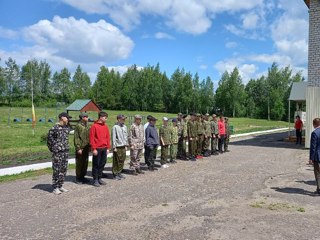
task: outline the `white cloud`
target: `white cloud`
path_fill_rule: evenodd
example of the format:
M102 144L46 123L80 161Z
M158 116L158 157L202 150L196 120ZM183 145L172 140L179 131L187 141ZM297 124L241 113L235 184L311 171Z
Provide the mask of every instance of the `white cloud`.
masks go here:
M242 15L242 17L241 17L243 22L242 23L243 28L246 29L255 29L257 26L257 22L258 24L259 17L256 13L250 12L250 13Z
M24 29L25 38L34 42L39 46L48 49L53 55L65 58L75 62L85 63L95 61L111 62L121 59L126 59L132 51L134 44L130 38L122 34L120 30L114 26L102 20L95 23L89 23L83 19L77 20L73 17L67 18L62 18L58 16L55 16L52 21L46 20L42 20L35 24Z
M133 66L131 65L123 65L121 66L108 66L107 68L110 70L114 69L113 70L120 73L121 75L128 71L129 68ZM142 70L144 68L141 66L136 66L138 70Z
M155 34L155 38L158 39L167 39L171 40L175 39L172 35L162 32L158 32Z
M19 36L19 32L9 29L4 28L0 26L0 38L13 39L17 39Z
M202 70L205 70L209 67L205 64L202 64L198 67Z
M238 47L238 43L237 42L229 41L230 42L226 42L225 47L231 49L229 48L234 48Z
M113 22L126 30L130 30L141 23L141 16L155 15L163 17L165 23L179 31L195 34L201 34L209 30L212 24L212 20L216 14L224 12L234 12L252 9L263 4L263 0L251 1L227 0L223 1L201 0L187 0L183 1L177 0L164 0L160 1L146 0L97 0L93 1L81 0L62 0L63 2L87 13L106 14L111 18Z

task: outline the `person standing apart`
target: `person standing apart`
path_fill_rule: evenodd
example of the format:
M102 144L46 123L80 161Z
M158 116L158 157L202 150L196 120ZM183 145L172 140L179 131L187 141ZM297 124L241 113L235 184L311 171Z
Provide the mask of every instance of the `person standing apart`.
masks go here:
M203 149L204 155L205 157L209 157L211 154L210 149L209 151L210 146L211 136L211 124L209 120L209 113L205 114L203 123L204 125L204 140Z
M171 130L169 126L168 125L168 119L167 117L163 117L163 124L160 129L159 131L161 150L161 159L160 164L161 162L161 168L165 168L170 167L167 165L168 157L168 151L170 147L171 143Z
M155 158L154 160L154 154L156 151L159 144L159 136L156 128L155 127L156 121L157 119L153 117L151 117L148 125L145 131L145 150L146 162L148 166L148 170L153 171L158 169L154 167Z
M300 116L296 116L295 126L294 127L296 130L296 144L302 144L302 137L303 123L301 119L300 120Z
M88 164L88 160L90 148L90 141L89 137L90 129L88 125L88 114L86 113L81 113L79 116L79 122L76 126L74 130L74 144L76 152L76 183L79 184L87 183L90 181L85 177L87 173Z
M219 133L218 140L218 147L219 153L223 153L223 150L222 149L224 145L226 133L225 123L223 115L221 115L219 120L218 123L218 129Z
M128 144L128 133L127 128L125 124L125 119L127 118L123 115L121 114L117 116L117 123L113 126L112 131L112 139L113 153L113 157L112 172L115 180L120 180L125 178L121 173L123 170L124 164L126 157L126 151Z
M68 136L71 129L68 126L69 116L66 112L59 113L59 122L50 129L48 134L47 143L49 149L52 153L52 166L53 172L52 179L53 193L57 195L65 192L69 191L63 187L64 182L67 171L68 164L69 148Z
M99 112L98 117L100 118L96 121L95 121L90 130L90 143L92 151L93 156L92 161L92 167L93 185L96 187L101 187L99 186L107 184L101 179L106 162L107 158L108 149L110 149L110 134L109 129L106 123L108 116L107 112Z
M135 115L134 118L134 122L131 127L128 134L128 140L130 148L130 168L133 172L134 175L140 174L144 174L143 173L140 167L140 159L143 151L144 143L144 127L141 123L141 119L142 119L141 115Z
M170 162L172 163L176 163L177 154L178 148L178 143L179 141L178 130L179 132L177 122L178 122L176 118L175 118L171 120L173 125L171 128L171 137L170 154Z
M204 125L203 121L202 116L199 112L196 116L197 116L196 124L197 128L197 134L198 132L197 139L197 154L196 158L199 159L203 158L202 154L204 138Z
M319 167L320 157L320 118L315 118L313 121L313 127L315 128L311 135L310 144L310 152L309 163L314 165L314 173L317 186L316 193L319 194L320 194L320 171Z

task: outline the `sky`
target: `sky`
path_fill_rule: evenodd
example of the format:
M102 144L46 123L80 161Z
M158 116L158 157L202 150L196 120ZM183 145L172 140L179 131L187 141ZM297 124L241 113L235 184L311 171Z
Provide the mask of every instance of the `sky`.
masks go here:
M303 0L257 0L251 1L229 0L220 1L216 0L63 0L0 0L0 50L1 66L10 56L21 66L31 59L46 60L55 72L66 67L73 73L78 65L88 73L93 83L101 66L112 68L122 73L134 63L139 67L160 64L161 71L165 71L169 77L179 67L193 74L198 73L202 80L208 76L216 83L224 71L232 71L234 67L238 68L244 83L266 74L272 63L276 62L281 67L290 66L294 73L301 71L304 77L307 78L308 36L308 9Z

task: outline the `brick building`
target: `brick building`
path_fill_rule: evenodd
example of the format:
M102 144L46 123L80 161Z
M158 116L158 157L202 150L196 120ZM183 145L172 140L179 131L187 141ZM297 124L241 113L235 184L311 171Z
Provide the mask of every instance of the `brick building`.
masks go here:
M309 40L308 71L308 84L306 92L306 136L305 147L310 148L310 135L313 130L312 121L315 117L320 117L320 0L304 0L309 9Z

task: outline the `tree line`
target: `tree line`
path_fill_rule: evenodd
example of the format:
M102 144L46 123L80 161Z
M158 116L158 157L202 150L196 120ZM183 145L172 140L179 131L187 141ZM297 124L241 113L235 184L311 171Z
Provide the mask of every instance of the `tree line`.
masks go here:
M0 69L0 104L3 105L27 107L31 105L31 93L33 88L35 104L39 106L57 106L57 103L68 104L77 99L92 99L104 109L121 110L130 110L168 112L197 112L204 113L223 112L226 116L260 118L278 120L287 120L288 99L293 82L304 81L301 72L293 74L291 67L280 68L275 62L268 70L267 75L256 79L252 79L245 85L236 66L232 72L224 72L215 90L211 77L200 79L198 73L193 74L182 68L177 68L169 78L165 72L160 70L160 65L139 68L135 65L131 66L123 75L113 69L101 66L94 82L92 83L87 73L83 71L79 64L73 75L67 68L52 73L51 67L46 61L30 60L21 67L10 57Z

